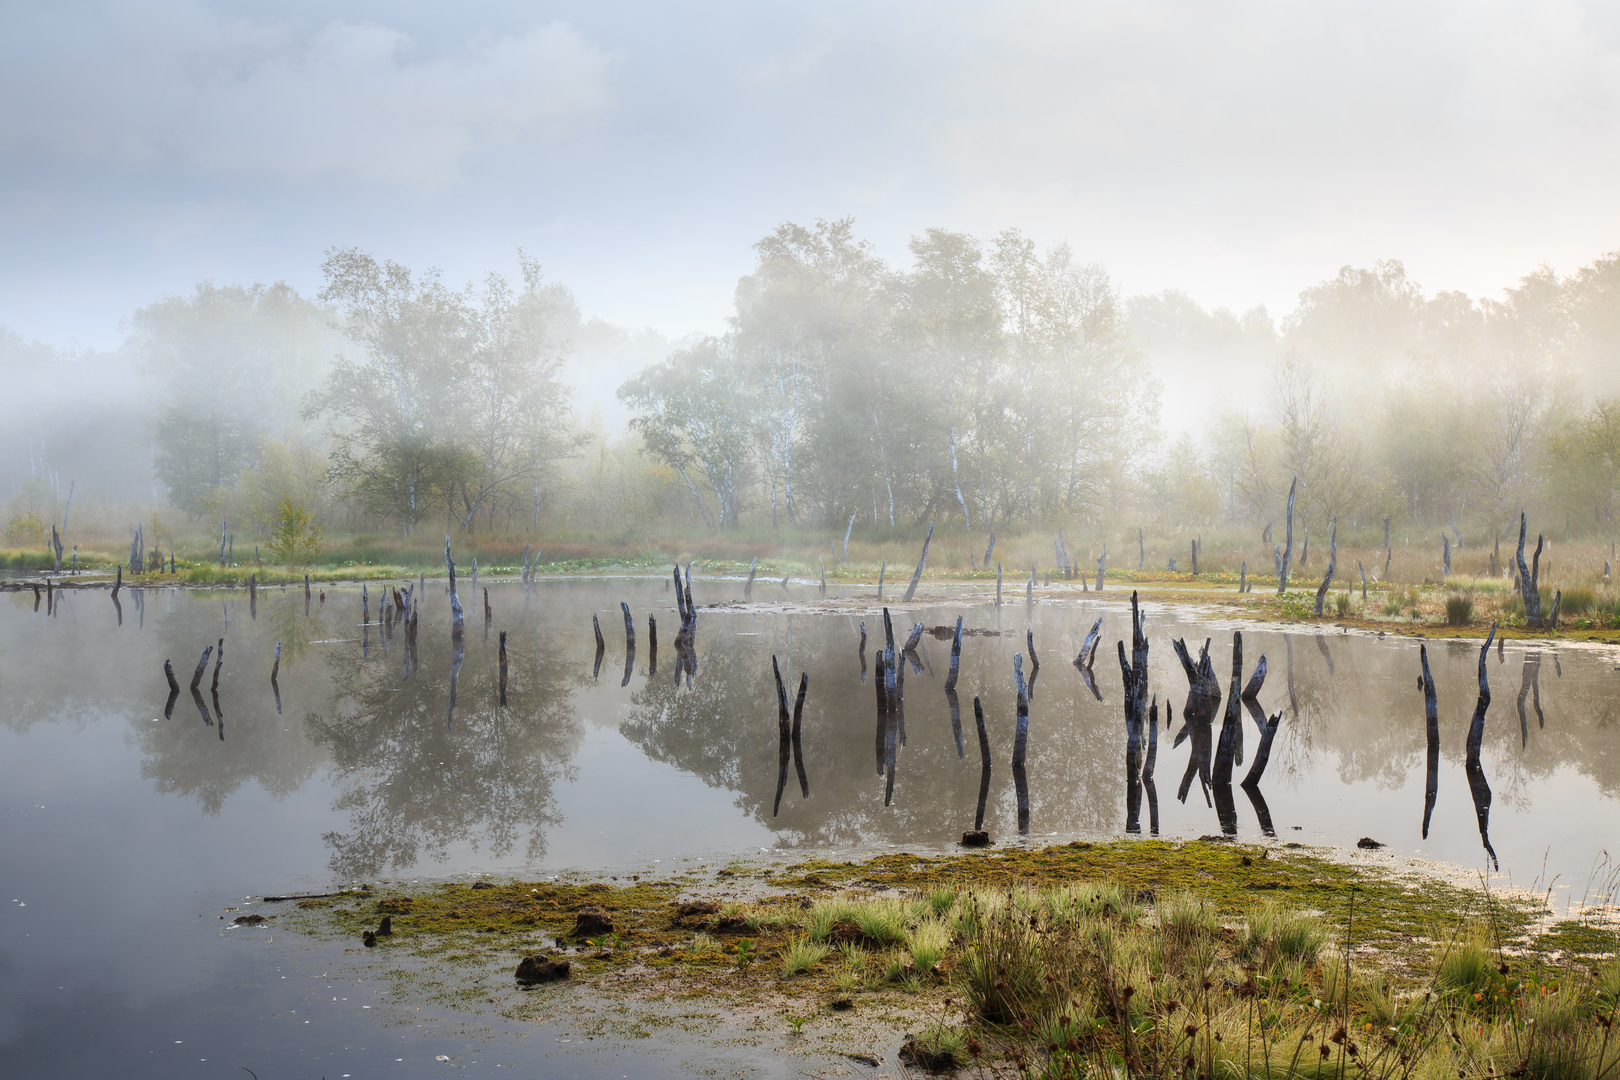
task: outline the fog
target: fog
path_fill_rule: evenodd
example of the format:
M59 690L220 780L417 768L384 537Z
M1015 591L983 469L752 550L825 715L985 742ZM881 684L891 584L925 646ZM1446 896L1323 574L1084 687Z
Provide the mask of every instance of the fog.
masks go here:
M480 4L431 11L377 3L7 7L1 13L0 148L0 375L23 408L0 444L9 513L60 521L66 506L182 531L227 514L264 534L289 497L338 530L408 532L432 515L482 529L842 527L852 514L873 528L951 517L965 529L1152 518L1167 528L1264 524L1292 475L1310 476L1309 516L1502 527L1514 506L1531 505L1570 535L1609 530L1616 501L1609 398L1620 393L1620 200L1620 24L1611 8L1583 4L1409 5L1350 9L1289 5L845 5L625 10Z

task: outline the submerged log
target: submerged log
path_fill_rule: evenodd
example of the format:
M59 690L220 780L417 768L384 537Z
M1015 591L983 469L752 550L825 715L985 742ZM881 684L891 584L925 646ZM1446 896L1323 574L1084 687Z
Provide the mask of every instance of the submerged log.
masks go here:
M1291 482L1287 503L1286 536L1285 545L1280 555L1278 565L1278 595L1284 595L1287 585L1287 577L1290 564L1293 534L1293 520L1294 506L1297 487L1297 475Z
M925 567L928 550L934 528L934 524L931 520L918 563L902 601L908 603L913 599Z

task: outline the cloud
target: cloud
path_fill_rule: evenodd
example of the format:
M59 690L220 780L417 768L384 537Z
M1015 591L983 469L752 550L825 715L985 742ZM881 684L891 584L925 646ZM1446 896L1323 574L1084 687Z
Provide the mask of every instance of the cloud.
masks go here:
M561 22L541 25L515 35L475 34L450 50L435 53L399 30L368 22L337 21L311 26L232 19L203 8L183 6L108 8L92 18L45 12L0 15L0 73L0 98L16 106L0 112L0 154L92 159L105 165L267 175L298 180L333 178L409 188L442 186L459 179L465 160L485 149L562 137L609 110L616 58Z

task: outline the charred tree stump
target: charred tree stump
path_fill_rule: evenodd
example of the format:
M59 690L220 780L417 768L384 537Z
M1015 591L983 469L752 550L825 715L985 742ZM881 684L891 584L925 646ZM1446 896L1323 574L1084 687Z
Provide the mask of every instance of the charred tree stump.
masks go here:
M493 613L490 601L487 586L482 593L484 612L484 619L486 628L492 623Z
M1195 537L1191 542L1191 573L1195 579L1199 574L1198 556L1199 552L1199 541Z
M1491 860L1493 867L1499 869L1499 864L1488 835L1489 813L1492 800L1492 794L1481 765L1480 757L1485 719L1491 700L1486 660L1496 627L1494 623L1480 653L1478 663L1479 694L1466 741L1465 770L1476 812L1482 843Z
M808 798L810 794L806 768L803 756L801 736L803 710L807 694L808 684L808 672L801 672L801 679L793 711L791 731L790 735L796 772L800 784L802 797Z
M881 603L884 584L884 580L886 571L886 562L880 560L880 574L877 589L877 599Z
M1285 545L1281 553L1277 568L1278 580L1278 596L1286 593L1288 572L1290 564L1293 534L1294 505L1297 488L1297 475L1291 482L1287 503L1286 534Z
M847 563L848 559L848 546L856 514L852 513L846 528L846 534L843 543L842 555L843 561Z
M196 691L206 670L208 661L213 652L213 646L204 649L190 684L190 689Z
M1097 564L1097 573L1095 583L1096 587L1096 591L1101 592L1104 588L1106 570L1107 548L1105 543Z
M1001 563L997 560L996 567L996 586L995 603L998 608L1002 605L1002 568Z
M1240 575L1239 592L1243 593L1247 592L1246 570L1246 559L1240 564Z
M455 565L451 555L450 538L447 534L445 542L445 560L447 568L449 593L452 617L452 638L458 638L464 633L464 612L457 591L457 583Z
M1316 593L1314 611L1317 617L1322 616L1325 597L1331 585L1333 576L1336 569L1336 518L1334 518L1330 530L1330 559L1326 573Z
M1527 517L1521 510L1521 521L1516 559L1522 599L1527 627L1540 628L1543 622L1538 582L1540 557L1543 549L1544 538L1538 534L1532 565L1527 565L1524 554L1527 531Z
M976 696L974 700L974 709L978 738L981 754L981 779L973 831L964 834L962 841L964 846L986 846L990 839L983 826L992 768L992 761L983 709L980 699Z
M929 546L934 528L934 524L931 520L925 540L916 569L913 574L902 602L908 603L912 601L924 570Z
M1360 576L1361 588L1361 593L1364 604L1367 599L1367 582L1364 568L1360 560L1357 560L1357 568Z
M1233 634L1232 673L1223 721L1211 774L1213 786L1218 790L1223 787L1230 788L1234 763L1241 763L1242 715L1240 692L1242 664L1242 637L1240 631Z
M277 641L276 646L270 679L273 684L277 680L279 673L279 665L281 657L282 645L282 641Z
M602 633L597 615L593 613L593 628L597 653L605 652L605 640Z
M1442 534L1443 551L1442 556L1442 578L1450 577L1451 572L1451 550L1450 539L1444 534Z
M993 551L996 541L996 535L993 529L990 533L983 560L983 563L987 569L991 561Z
M1097 647L1103 637L1103 615L1098 615L1097 622L1093 622L1090 630L1085 631L1085 640L1081 642L1081 650L1074 659L1074 665L1083 672L1090 669L1097 658Z
M1558 628L1558 623L1561 604L1561 589L1557 589L1555 593L1554 603L1547 618L1547 626L1549 630L1556 632Z
M1139 528L1138 534L1139 546L1139 556L1138 571L1143 570L1145 561L1145 542L1142 530Z
M164 662L164 673L171 692L178 693L179 687L171 661L167 659Z
M867 640L867 632L864 620L861 620L859 625L860 631L860 637L858 649L858 654L861 672L860 681L864 685L867 668L865 655L865 651Z
M215 656L215 664L212 676L211 687L211 692L217 694L219 683L220 671L223 663L224 645L224 640L221 636L218 640L217 650Z
M64 546L57 529L53 521L51 528L51 543L54 550L54 573L59 575L61 571L61 565Z
M636 642L635 633L630 609L627 603L621 601L621 608L624 620L627 649L634 650Z
M1039 663L1033 639L1033 630L1030 626L1026 631L1026 640L1027 648L1030 659L1031 679L1039 668Z
M818 562L820 569L820 596L825 598L826 594L825 566L824 560L818 555Z
M751 599L751 589L757 573L758 557L754 556L751 561L750 571L745 585L744 594L744 601Z
M1424 809L1422 825L1422 837L1427 840L1433 809L1437 800L1440 742L1438 720L1437 696L1427 656L1426 644L1420 644L1421 675L1419 680L1425 699L1425 711L1427 746L1427 760Z

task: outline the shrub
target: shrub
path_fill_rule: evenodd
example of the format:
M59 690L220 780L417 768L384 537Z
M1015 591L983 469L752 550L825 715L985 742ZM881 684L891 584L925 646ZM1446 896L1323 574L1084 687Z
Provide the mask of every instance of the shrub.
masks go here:
M1455 626L1463 626L1468 624L1472 621L1473 613L1473 602L1471 597L1458 594L1454 594L1447 597L1445 608L1447 624Z

